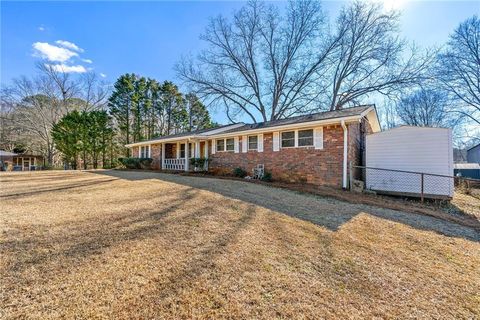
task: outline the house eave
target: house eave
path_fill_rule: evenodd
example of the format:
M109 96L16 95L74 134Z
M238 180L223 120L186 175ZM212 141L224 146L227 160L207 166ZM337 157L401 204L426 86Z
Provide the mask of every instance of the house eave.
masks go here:
M244 131L236 131L228 133L224 133L220 132L212 135L212 131L206 132L205 134L191 135L169 138L168 137L162 138L152 141L139 142L126 145L128 148L162 143L167 142L176 142L195 139L204 140L232 137L246 135L251 135L279 131L283 131L291 129L297 129L308 128L317 126L336 125L340 125L343 120L346 123L358 122L363 118L367 118L371 125L374 132L380 131L380 127L376 113L375 107L371 106L360 114L350 116L326 119L291 124L274 126L264 128L243 130Z

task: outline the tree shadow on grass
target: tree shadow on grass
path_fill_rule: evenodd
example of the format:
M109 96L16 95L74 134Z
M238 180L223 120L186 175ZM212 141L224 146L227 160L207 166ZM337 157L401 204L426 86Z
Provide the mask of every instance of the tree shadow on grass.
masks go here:
M330 198L277 188L272 192L272 187L240 181L221 179L186 176L153 172L110 170L112 171L95 171L91 173L134 181L138 180L155 179L221 194L221 195L275 211L322 226L332 231L336 231L343 225L362 212L381 218L411 226L417 229L435 232L446 236L462 238L473 241L480 242L480 231L448 221L420 214L409 213L367 205L350 203Z
M23 192L0 195L0 199L8 199L8 200L21 198L24 197L34 195L51 192L68 190L77 188L93 186L96 185L111 182L119 179L117 177L112 179L100 180L96 179L92 179L85 181L78 182L66 184L57 187L51 188L44 188Z
M191 225L193 221L213 214L216 208L208 204L187 210L182 207L197 198L199 190L195 188L189 188L178 193L177 197L167 205L151 210L139 209L135 211L127 211L117 214L86 219L78 222L68 222L55 225L57 229L65 229L65 232L44 233L28 235L22 238L3 241L0 246L0 255L15 255L15 262L5 269L16 274L33 266L40 268L44 267L43 272L48 273L50 268L57 268L56 262L75 261L82 262L84 258L102 253L110 248L128 241L136 241L158 236L164 233L168 227L173 224L183 230L182 224ZM242 228L246 227L255 214L255 207L251 205L248 211L241 211L237 221L231 222L219 217L220 222L226 224L226 229L222 231L218 238L213 240L206 248L201 249L201 260L205 260L203 256L212 254L219 248L226 246ZM199 231L194 227L185 229L193 236ZM172 236L182 238L189 237L184 233ZM185 272L190 273L197 268L195 262L191 269ZM28 253L16 256L15 252Z

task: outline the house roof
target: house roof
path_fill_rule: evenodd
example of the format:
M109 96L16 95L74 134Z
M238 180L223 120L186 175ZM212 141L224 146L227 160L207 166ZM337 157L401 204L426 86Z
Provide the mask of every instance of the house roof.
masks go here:
M454 169L475 169L480 170L480 164L476 163L455 163L454 165Z
M332 119L353 116L357 116L368 110L370 108L375 107L372 105L365 105L363 106L353 107L339 110L322 112L305 115L298 116L289 118L263 122L252 124L246 124L240 127L239 127L225 131L221 133L228 133L242 131L252 130L256 130L286 125L305 123L322 120Z
M139 142L126 145L128 147L149 144L162 141L171 140L176 140L180 138L197 138L232 134L236 133L252 131L262 131L270 128L300 125L305 123L326 121L336 119L341 120L347 118L364 116L372 110L376 110L374 105L363 105L360 106L342 109L338 110L315 113L288 118L251 124L237 123L209 129L198 130L192 132L180 133L161 137L154 139ZM378 118L375 111L375 115L368 119L375 122L376 131L380 130Z
M467 152L480 146L480 142L479 144L477 144L467 149Z
M16 156L17 154L11 152L3 151L5 150L0 150L0 157L7 157Z

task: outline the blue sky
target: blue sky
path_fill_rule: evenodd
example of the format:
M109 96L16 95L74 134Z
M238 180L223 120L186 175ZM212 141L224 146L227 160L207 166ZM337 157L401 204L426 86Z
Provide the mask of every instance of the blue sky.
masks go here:
M39 52L62 46L75 55L65 60L66 64L80 68L91 69L104 75L106 80L113 83L118 76L124 73L131 72L155 78L160 81L169 80L178 81L173 70L174 65L182 54L196 53L203 46L199 36L208 22L208 18L220 14L230 14L233 10L242 6L242 2L199 1L191 2L54 2L9 2L1 1L1 84L8 84L12 78L22 75L31 75L35 73L35 62L39 60ZM401 24L402 34L407 40L414 41L422 46L441 45L447 40L449 34L460 22L476 13L480 13L480 1L423 1L385 0L387 4L397 6L402 12ZM340 1L328 1L323 3L325 9L333 18L344 3ZM64 52L49 52L59 59L65 59ZM218 121L223 121L222 114L217 114L213 117Z

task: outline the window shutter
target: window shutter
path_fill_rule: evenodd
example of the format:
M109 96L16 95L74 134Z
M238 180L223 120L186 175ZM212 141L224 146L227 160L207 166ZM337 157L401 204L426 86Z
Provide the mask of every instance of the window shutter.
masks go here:
M257 137L257 151L259 152L263 152L263 134L259 134Z
M239 137L237 136L235 137L234 138L234 153L238 153L239 151Z
M279 137L279 132L273 132L273 151L279 151L280 147L279 149L280 144Z
M248 148L248 137L246 136L242 136L242 152L245 153L247 152Z
M314 129L314 143L315 149L323 149L323 127L318 127Z
M215 154L216 152L216 141L214 138L212 141L212 147L211 154Z

